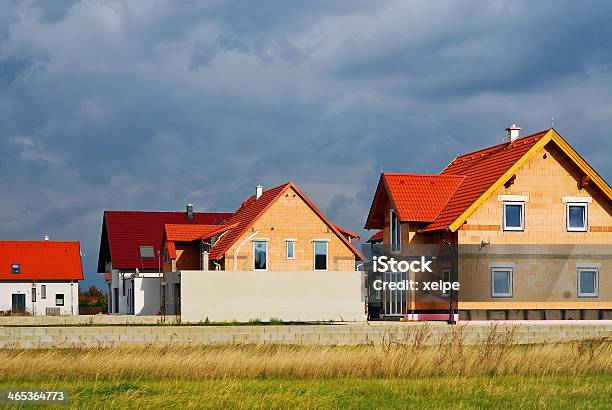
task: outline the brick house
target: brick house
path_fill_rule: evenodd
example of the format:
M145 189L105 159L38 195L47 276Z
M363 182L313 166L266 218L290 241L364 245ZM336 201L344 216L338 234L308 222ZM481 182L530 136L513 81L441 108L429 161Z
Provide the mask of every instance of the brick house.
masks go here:
M78 283L83 277L79 242L51 241L0 241L0 312L4 313L36 315L78 315Z
M255 194L247 199L223 225L191 225L165 224L163 244L165 273L180 270L291 270L295 271L322 270L355 270L355 264L363 258L352 242L360 236L330 222L294 183L289 182L265 191L258 186Z
M457 281L461 286L457 292L371 291L370 308L383 316L425 315L458 310L461 317L469 319L533 319L610 318L612 314L612 265L609 252L612 241L612 189L553 128L524 137L518 137L519 127L509 127L507 142L458 156L437 175L399 174L382 173L364 228L378 230L369 240L374 254L407 257L425 249L448 249L445 242L452 244L453 259L438 258L436 277L444 282Z
M162 297L165 315L180 314L183 320L243 321L274 318L293 321L348 320L365 320L364 309L363 274L356 269L363 258L352 242L360 238L351 231L333 224L292 181L267 190L257 185L254 195L245 200L223 225L206 224L187 226L180 224L165 224L162 247L164 256Z
M363 258L352 242L360 238L355 233L331 223L294 183L288 182L264 191L261 186L233 213L209 213L193 212L193 206L188 205L186 213L177 212L105 211L102 229L98 271L105 274L109 295L109 313L152 315L160 313L175 314L180 313L181 290L180 271L241 271L298 272L319 271L355 272L357 262Z

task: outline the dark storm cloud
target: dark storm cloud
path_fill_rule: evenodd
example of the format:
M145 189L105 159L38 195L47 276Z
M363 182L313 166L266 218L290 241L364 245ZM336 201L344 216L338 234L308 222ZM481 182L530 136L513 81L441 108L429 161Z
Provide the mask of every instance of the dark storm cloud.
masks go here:
M380 171L437 172L458 153L499 142L508 123L519 122L527 133L549 127L554 116L555 126L607 180L612 174L609 157L612 104L609 91L612 87L612 7L605 2L398 2L221 2L66 2L1 2L0 26L0 239L37 239L47 233L54 238L81 240L88 283L102 283L94 274L103 209L181 209L187 200L196 203L199 209L234 210L259 182L269 187L291 179L297 182L334 221L360 233Z

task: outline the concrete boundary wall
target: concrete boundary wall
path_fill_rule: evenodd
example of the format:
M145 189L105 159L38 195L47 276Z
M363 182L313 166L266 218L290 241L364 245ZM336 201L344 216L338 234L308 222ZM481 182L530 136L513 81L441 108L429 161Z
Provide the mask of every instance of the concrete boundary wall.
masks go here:
M328 325L246 326L88 326L56 327L0 327L0 348L55 348L78 347L90 348L119 346L163 344L168 345L206 345L224 343L257 344L345 345L380 344L385 341L408 342L425 326L429 335L426 344L436 344L449 330L462 331L465 343L475 343L485 338L492 330L491 323L467 324L452 327L441 323L425 324L350 324ZM494 330L499 333L512 332L515 342L521 344L555 342L566 342L583 339L608 338L612 341L612 321L602 321L598 323L546 324L498 324Z
M166 315L163 319L161 316L119 315L96 314L96 315L53 316L0 316L0 326L60 326L64 325L68 326L81 325L126 325L130 324L137 325L154 325L164 322L169 323L179 321L178 317Z
M365 302L363 291L363 272L327 271L180 271L181 292L180 299L181 321L195 323L207 320L215 322L232 321L247 322L253 319L267 321L272 318L286 321L366 321Z

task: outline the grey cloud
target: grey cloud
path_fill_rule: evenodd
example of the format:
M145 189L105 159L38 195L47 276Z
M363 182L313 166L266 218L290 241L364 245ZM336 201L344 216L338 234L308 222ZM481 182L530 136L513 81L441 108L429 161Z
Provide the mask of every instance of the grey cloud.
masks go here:
M588 7L572 3L546 2L317 2L45 2L7 3L0 18L0 193L0 239L56 238L81 240L88 283L102 283L94 272L103 209L180 209L190 200L203 210L235 210L259 182L267 187L292 179L336 222L360 233L380 171L437 172L458 153L499 142L508 123L519 122L527 132L547 128L554 116L555 125L604 177L612 176L609 154L612 104L608 90L612 88L610 41L612 7L604 2L591 2Z

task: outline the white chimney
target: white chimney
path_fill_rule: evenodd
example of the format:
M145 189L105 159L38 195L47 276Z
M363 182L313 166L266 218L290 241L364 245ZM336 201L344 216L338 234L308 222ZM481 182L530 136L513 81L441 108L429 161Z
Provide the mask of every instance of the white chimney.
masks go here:
M261 196L263 191L263 187L260 185L256 185L256 199L259 199Z
M47 241L49 241L49 237L46 233L44 236L44 240Z
M186 206L186 212L188 221L189 220L193 220L194 217L193 212L194 205L190 203L189 202Z
M513 123L511 127L506 128L507 133L508 137L508 141L511 142L515 140L519 137L519 132L520 134L521 127L520 127Z

